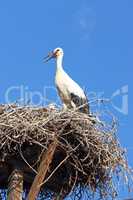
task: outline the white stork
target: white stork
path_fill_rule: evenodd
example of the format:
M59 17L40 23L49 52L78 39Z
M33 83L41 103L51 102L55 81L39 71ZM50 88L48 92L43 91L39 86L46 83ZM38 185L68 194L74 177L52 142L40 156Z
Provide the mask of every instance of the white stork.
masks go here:
M45 62L46 62L51 59L54 58L56 59L56 70L55 83L60 97L63 103L64 109L78 108L79 106L79 109L81 112L89 114L89 109L88 100L83 90L76 82L71 79L69 75L65 72L62 65L63 57L64 53L62 48L57 48L53 50L55 51L50 52L46 58L45 56Z

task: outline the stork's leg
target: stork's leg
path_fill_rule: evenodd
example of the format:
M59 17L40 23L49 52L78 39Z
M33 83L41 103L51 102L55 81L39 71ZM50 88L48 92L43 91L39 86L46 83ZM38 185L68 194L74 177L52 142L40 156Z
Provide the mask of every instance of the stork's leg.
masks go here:
M66 104L63 103L63 111L67 111L67 107Z
M72 100L71 102L71 108L72 106L73 110L76 110L76 106L74 102Z

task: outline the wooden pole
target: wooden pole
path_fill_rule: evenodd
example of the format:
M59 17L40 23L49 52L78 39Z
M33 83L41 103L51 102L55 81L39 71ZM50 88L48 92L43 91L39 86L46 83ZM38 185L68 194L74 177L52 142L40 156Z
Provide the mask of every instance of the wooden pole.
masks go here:
M9 178L8 190L7 195L7 199L10 200L22 200L23 186L23 175L21 171L17 169L14 169Z
M38 169L38 172L33 182L30 190L28 196L27 200L35 200L37 197L39 193L41 186L41 185L43 182L45 178L47 172L49 168L49 166L52 161L55 150L57 146L57 140L56 140L50 144L48 149L47 151L43 153L42 158L40 165Z

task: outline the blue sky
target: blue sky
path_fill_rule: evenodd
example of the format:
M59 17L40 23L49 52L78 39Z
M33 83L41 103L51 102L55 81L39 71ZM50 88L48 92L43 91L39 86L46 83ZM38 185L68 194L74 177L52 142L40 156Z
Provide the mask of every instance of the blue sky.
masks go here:
M129 109L132 113L131 107L127 110L127 101L129 86L131 82L131 78L133 62L133 28L132 24L133 14L133 0L80 0L72 1L68 0L48 1L41 0L37 1L33 0L23 1L14 0L0 1L0 67L1 71L0 78L0 103L7 102L5 96L11 87L17 87L10 91L9 97L10 101L14 101L20 97L20 85L25 96L32 92L35 94L34 98L34 102L38 101L37 93L43 94L44 87L54 87L55 62L53 61L43 65L42 59L48 51L60 46L64 49L65 54L64 63L65 70L82 86L90 93L94 92L98 95L102 95L106 98L112 98L112 110L119 120L119 129L118 133L122 145L128 149L128 157L130 165L133 165L132 155L133 151L132 132L131 134L132 123L129 117ZM49 90L48 98L52 101L56 101L56 95L54 89ZM126 106L123 108L122 100L125 102ZM131 84L130 89L131 91L133 86ZM131 93L129 98L133 97ZM121 196L125 194L121 193Z

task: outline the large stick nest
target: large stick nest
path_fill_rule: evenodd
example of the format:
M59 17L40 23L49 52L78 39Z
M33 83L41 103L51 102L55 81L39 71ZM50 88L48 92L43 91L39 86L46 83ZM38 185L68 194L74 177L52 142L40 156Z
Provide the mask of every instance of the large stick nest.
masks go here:
M113 120L111 124L106 124L98 121L94 117L75 111L62 111L56 108L38 108L26 106L8 105L1 105L0 110L0 183L0 187L7 187L7 180L11 170L15 167L20 168L24 174L24 186L26 190L29 187L33 180L38 166L40 162L42 153L47 150L49 144L53 141L55 136L58 141L58 145L55 152L53 160L46 177L44 181L44 187L47 191L51 191L55 194L61 194L65 196L79 186L86 187L91 193L98 193L102 197L109 195L114 196L115 188L113 184L113 180L114 174L119 175L128 169L123 149L120 146L115 134L116 131Z

